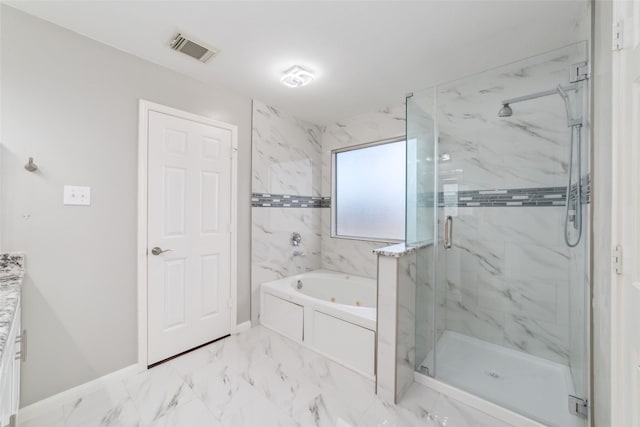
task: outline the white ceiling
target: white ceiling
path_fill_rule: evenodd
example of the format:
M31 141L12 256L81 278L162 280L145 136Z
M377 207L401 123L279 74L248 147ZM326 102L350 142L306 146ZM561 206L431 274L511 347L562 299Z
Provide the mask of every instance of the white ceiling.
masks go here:
M232 90L282 108L302 118L321 124L388 105L398 105L406 93L559 47L585 38L587 1L576 1L452 1L403 2L398 1L358 2L299 1L295 2L223 2L145 1L139 2L79 1L8 2L14 7L109 45L203 81L225 86ZM179 30L221 49L221 54L205 65L168 48L168 43ZM279 81L282 72L296 63L317 72L316 80L304 88L293 89L283 86Z

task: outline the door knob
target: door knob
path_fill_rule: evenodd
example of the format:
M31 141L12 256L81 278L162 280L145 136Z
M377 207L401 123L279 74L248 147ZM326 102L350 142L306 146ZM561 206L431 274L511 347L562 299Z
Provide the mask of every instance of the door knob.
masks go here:
M154 247L151 251L152 254L156 256L162 254L162 253L171 251L170 249L164 250L163 250L159 247Z

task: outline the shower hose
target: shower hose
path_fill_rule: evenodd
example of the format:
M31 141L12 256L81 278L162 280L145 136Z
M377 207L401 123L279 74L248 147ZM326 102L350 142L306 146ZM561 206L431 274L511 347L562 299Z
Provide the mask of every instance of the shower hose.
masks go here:
M564 240L568 247L576 247L581 240L582 230L582 203L581 162L581 124L571 126L571 131L569 153L569 159L568 182L566 192L566 203L564 229ZM578 179L576 187L576 195L574 205L574 216L573 225L577 232L577 237L572 242L569 229L571 198L574 160L574 136L577 132L577 173Z

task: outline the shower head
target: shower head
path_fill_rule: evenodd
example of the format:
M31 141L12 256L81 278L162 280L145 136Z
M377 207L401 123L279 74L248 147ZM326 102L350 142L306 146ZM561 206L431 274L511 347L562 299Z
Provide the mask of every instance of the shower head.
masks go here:
M498 117L509 117L513 115L513 112L511 108L508 103L505 103L499 111L498 113Z
M579 88L577 84L574 83L566 86L559 85L553 89L539 92L504 100L502 102L502 107L498 113L498 117L510 117L514 114L509 104L521 102L553 95L559 95L564 102L567 118L567 123L570 127L578 125L582 125L582 119L579 114L578 117L574 117L570 98L567 92L571 91L578 92Z

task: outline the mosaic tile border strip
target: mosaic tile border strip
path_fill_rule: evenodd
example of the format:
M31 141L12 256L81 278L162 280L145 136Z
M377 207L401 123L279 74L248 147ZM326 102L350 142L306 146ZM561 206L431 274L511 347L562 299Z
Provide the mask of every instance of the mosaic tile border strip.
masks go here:
M293 208L326 208L330 207L330 197L310 196L291 195L279 194L252 193L251 203L252 207Z
M462 191L455 193L444 192L438 194L438 207L539 207L566 206L566 187L538 187L536 188L527 188L491 190ZM582 204L590 203L591 193L590 176L584 176L581 181L582 187ZM419 205L425 207L432 205L432 200L428 194L423 198L419 198ZM577 193L577 184L573 184L570 193L570 200L574 203Z
M566 198L566 187L537 187L531 188L462 191L453 193L442 192L438 194L438 207L542 207L565 206ZM331 208L331 197L290 195L258 193L252 193L252 207L299 208ZM591 200L591 188L590 175L582 177L582 204L589 204ZM431 193L418 194L418 206L423 207L433 206L433 197ZM570 201L575 201L577 190L577 184L573 184L570 194Z
M456 193L439 193L438 207L524 207L565 206L566 192L566 187L548 187L544 188L513 189L497 190L463 191Z

